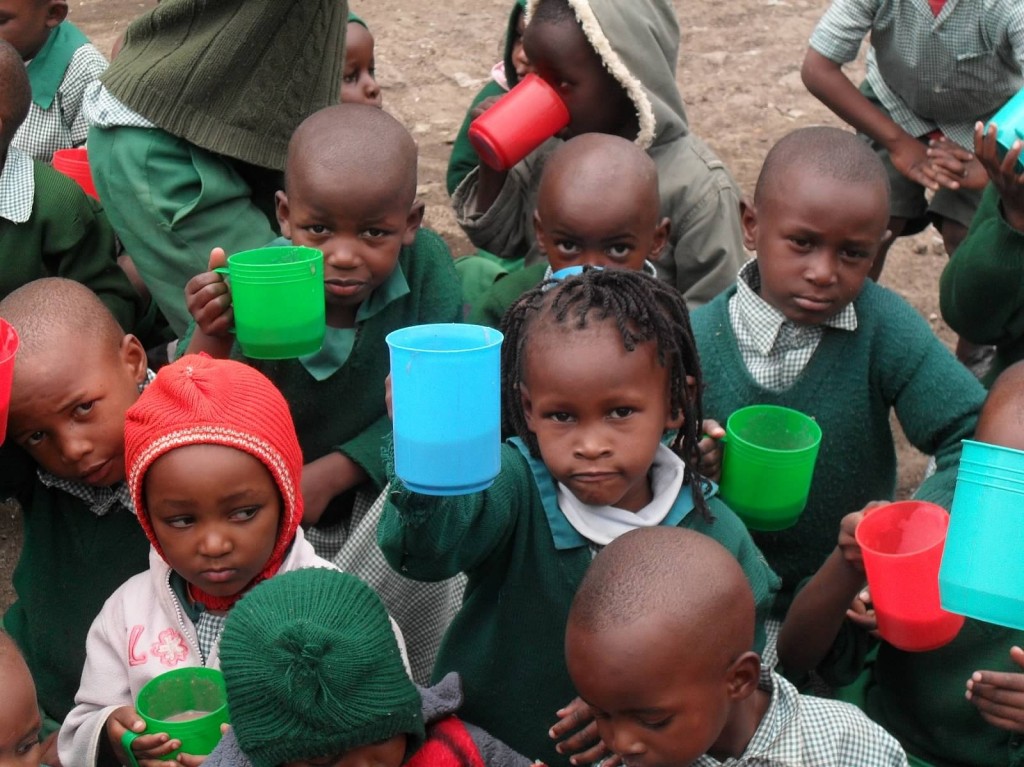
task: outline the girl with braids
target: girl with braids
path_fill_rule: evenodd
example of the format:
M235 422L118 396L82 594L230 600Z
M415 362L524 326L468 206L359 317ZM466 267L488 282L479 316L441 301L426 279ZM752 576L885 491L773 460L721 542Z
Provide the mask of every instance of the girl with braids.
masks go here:
M763 622L779 584L739 519L715 494L715 486L688 466L698 466L702 383L699 362L683 298L675 289L639 271L585 269L581 274L531 290L512 306L503 321L502 392L506 432L516 434L503 445L500 475L488 490L467 496L432 497L411 493L391 471L391 491L379 529L381 547L392 566L411 578L436 581L464 571L469 576L463 605L447 632L434 669L435 680L454 670L462 675L465 697L461 714L527 756L554 765L569 765L569 754L578 752L572 764L586 764L604 754L586 705L577 700L563 659L563 633L572 598L595 552L622 534L637 527L669 525L694 529L722 543L740 562L755 593L759 616L757 650L763 645ZM576 731L556 746L554 741Z

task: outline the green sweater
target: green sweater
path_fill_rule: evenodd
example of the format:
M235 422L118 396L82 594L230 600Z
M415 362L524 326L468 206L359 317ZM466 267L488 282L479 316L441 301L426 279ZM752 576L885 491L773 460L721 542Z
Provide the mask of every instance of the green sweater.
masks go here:
M544 260L499 278L473 307L467 319L468 322L495 328L500 330L503 317L510 306L527 291L537 286L543 279L549 264Z
M78 281L96 292L127 332L141 333L140 325L154 322L141 308L141 300L117 263L114 233L101 207L87 196L75 182L44 163L33 161L35 190L31 218L20 225L0 217L0 298L35 279L57 276Z
M943 318L953 330L973 344L996 344L997 352L993 366L985 380L990 384L1003 369L1024 357L1024 237L1024 233L1011 227L1001 213L999 195L994 186L988 185L966 237L949 260L940 278L940 305Z
M808 365L791 387L775 393L755 383L741 358L728 313L728 300L736 293L734 286L691 315L704 375L704 416L725 423L732 411L755 403L773 404L795 408L818 420L823 435L806 510L793 528L775 533L754 533L754 538L773 568L783 578L783 589L776 603L776 615L783 616L798 582L814 573L836 546L841 518L872 500L891 499L896 489L896 454L889 416L893 408L911 444L937 460L937 472L923 483L915 496L950 508L961 439L971 437L986 391L949 352L913 308L893 292L867 281L855 304L859 328L852 332L825 327L825 334Z
M284 170L288 140L300 122L314 112L338 101L348 11L346 0L216 0L166 0L130 24L122 50L101 79L109 91L127 106L171 134L210 151L265 168Z
M23 514L23 545L12 580L17 599L4 615L3 626L22 650L36 685L39 703L48 716L61 722L73 706L85 660L86 633L108 597L128 578L148 568L149 543L134 515L119 505L102 517L94 514L82 500L61 490L46 487L37 479L35 466L22 451L8 445L0 451L0 498L16 497Z
M234 355L261 371L280 389L289 404L302 448L304 461L310 462L337 449L361 466L379 489L386 481L381 460L382 437L391 433L391 423L386 411L384 383L390 369L389 353L385 338L390 331L416 324L458 322L461 316L461 295L449 250L440 237L432 231L420 229L413 245L401 248L399 263L409 287L409 293L391 303L357 327L356 339L348 359L338 371L323 381L316 381L298 360L268 361L242 358L236 346ZM325 513L325 520L333 520L333 502Z
M564 664L564 629L572 599L593 556L585 539L571 527L558 508L556 483L540 460L529 457L521 442L514 440L502 446L500 474L488 491L464 496L434 497L410 493L388 465L392 490L377 532L381 548L393 568L415 579L433 581L466 571L468 579L463 606L451 624L440 649L434 672L435 682L454 669L461 674L466 698L459 715L512 746L516 751L554 767L568 766L567 758L557 754L547 732L555 720L555 711L570 702L576 694ZM758 648L764 644L763 623L779 583L738 518L718 498L708 498L714 521L709 523L694 510L690 487L685 485L665 523L696 530L716 539L736 556L750 581L758 608Z

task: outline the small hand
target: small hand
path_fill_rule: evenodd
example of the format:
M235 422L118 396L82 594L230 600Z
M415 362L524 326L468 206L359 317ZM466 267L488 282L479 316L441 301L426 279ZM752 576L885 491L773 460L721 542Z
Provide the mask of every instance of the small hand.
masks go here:
M856 625L868 632L872 636L879 637L877 629L877 617L871 601L869 588L864 588L853 600L846 614L847 618Z
M233 314L230 295L227 284L219 273L212 271L219 266L223 266L226 262L224 250L220 248L214 248L210 255L209 270L191 278L185 287L186 305L200 331L210 337L227 337L233 324Z
M392 395L392 380L390 372L386 377L385 382L385 400L387 413L390 420L394 421Z
M593 717L589 705L578 697L556 713L558 720L549 730L549 736L557 741L556 750L561 754L571 754L569 760L572 765L588 765L602 760L602 767L614 767L621 764L621 759L611 753L598 734L596 722Z
M704 435L699 442L698 446L700 453L700 463L698 469L702 475L716 482L720 480L723 454L720 440L725 436L725 430L715 419L705 419L702 424L702 430Z
M160 761L159 757L167 755L181 746L180 741L170 738L165 732L146 735L141 735L132 742L131 747L132 752L139 764L149 767L173 767L174 762ZM128 759L122 746L122 738L128 730L139 734L145 730L146 724L132 706L123 706L114 710L107 719L105 726L107 738L121 764L127 763Z
M472 119L476 119L495 105L502 97L502 95L495 96L492 96L482 100L472 108L470 112Z
M980 190L988 183L988 178L982 165L972 153L943 136L930 141L927 154L935 171L938 182L944 187L955 190L960 188Z
M860 547L856 540L856 529L863 519L872 509L882 506L888 505L889 501L872 501L859 511L850 513L843 517L840 523L840 531L838 541L838 546L847 565L863 574L864 570L862 554Z
M908 135L890 148L890 159L894 167L903 175L913 181L934 191L938 191L939 185L935 171L928 156L926 147L916 139Z
M975 127L975 152L979 161L987 172L989 178L999 193L1002 203L1004 216L1009 224L1019 231L1024 231L1024 173L1017 173L1017 163L1024 149L1024 142L1016 139L1004 157L1000 158L1000 150L996 140L996 127L993 123L986 130L980 121Z
M967 682L966 698L976 707L983 718L989 723L1002 729L1017 733L1024 733L1024 674L1010 672L976 671ZM1010 657L1017 666L1024 669L1024 650L1014 645L1010 651Z

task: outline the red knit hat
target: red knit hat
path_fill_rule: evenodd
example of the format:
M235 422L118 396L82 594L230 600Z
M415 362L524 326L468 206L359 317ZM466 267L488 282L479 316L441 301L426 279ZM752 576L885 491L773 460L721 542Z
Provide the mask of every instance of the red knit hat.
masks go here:
M198 444L224 445L249 453L263 463L274 478L283 500L283 510L276 543L264 568L243 591L230 597L215 597L190 584L191 595L210 609L221 610L229 608L249 588L277 572L294 538L303 514L303 501L301 493L302 454L288 406L283 396L265 376L250 366L230 360L216 360L203 354L185 356L163 369L126 413L125 434L125 455L127 480L138 519L155 550L166 561L146 510L143 486L146 473L156 459L175 448Z

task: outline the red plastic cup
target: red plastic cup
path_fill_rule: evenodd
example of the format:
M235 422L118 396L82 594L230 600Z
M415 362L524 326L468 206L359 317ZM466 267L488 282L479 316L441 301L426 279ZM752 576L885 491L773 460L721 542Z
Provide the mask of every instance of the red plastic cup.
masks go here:
M4 319L0 317L0 445L4 442L6 431L16 352L19 345L19 338L13 327Z
M483 162L497 170L508 170L546 141L568 125L570 118L569 111L555 89L534 73L530 73L492 107L471 123L468 133L469 140Z
M52 164L54 168L77 182L86 194L97 200L99 200L93 181L90 167L88 161L87 150L83 148L71 148L56 151L52 158Z
M916 652L934 650L947 644L955 638L964 623L965 617L944 611L940 605L938 574L949 523L949 514L938 505L917 501L902 501L873 509L866 514L856 530L856 539L861 548L879 632L886 641L902 650Z

